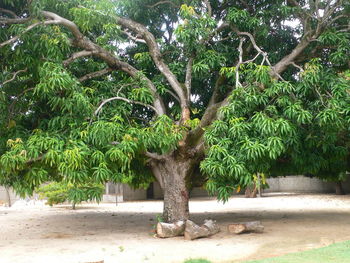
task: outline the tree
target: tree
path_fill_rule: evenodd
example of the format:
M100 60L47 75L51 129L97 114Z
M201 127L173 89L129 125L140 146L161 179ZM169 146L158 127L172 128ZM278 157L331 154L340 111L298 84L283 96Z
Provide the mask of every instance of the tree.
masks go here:
M245 1L177 0L165 1L143 0L98 1L82 0L59 1L47 0L5 0L0 12L0 55L2 59L1 98L5 113L2 117L0 155L1 174L18 192L29 193L37 186L46 181L61 181L74 184L89 182L124 181L136 187L157 179L164 192L164 219L169 222L188 218L189 190L195 185L205 184L209 191L218 194L219 199L226 200L235 189L249 185L256 173L270 174L287 158L298 157L295 145L300 145L308 130L315 128L312 121L317 112L323 111L326 107L315 107L302 89L309 89L314 102L323 101L329 92L326 86L319 98L314 95L319 93L317 80L306 86L308 75L320 78L322 73L311 71L315 61L327 69L328 75L334 80L345 84L335 101L342 101L341 123L349 123L348 87L349 37L349 3L341 0L328 1ZM341 141L339 133L333 133L336 138L331 144ZM341 131L349 132L344 126Z

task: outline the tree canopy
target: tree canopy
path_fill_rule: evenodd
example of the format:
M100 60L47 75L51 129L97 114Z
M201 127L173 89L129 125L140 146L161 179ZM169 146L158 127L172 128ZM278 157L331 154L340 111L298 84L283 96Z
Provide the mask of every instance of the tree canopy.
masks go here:
M47 181L62 181L67 184L102 183L109 181L128 183L136 187L144 186L156 179L164 190L164 217L168 222L188 217L188 190L195 185L203 185L220 199L225 200L235 191L249 184L257 172L270 175L307 174L337 180L349 170L350 85L350 2L340 0L254 0L250 1L174 0L165 1L153 0L69 0L65 1L43 0L3 0L0 9L0 108L3 113L0 117L0 183L13 187L21 194L29 194L38 186Z

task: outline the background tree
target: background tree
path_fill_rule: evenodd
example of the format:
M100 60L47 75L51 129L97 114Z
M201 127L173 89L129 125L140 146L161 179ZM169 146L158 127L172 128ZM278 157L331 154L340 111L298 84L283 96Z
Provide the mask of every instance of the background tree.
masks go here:
M165 1L143 0L98 1L80 0L61 1L45 0L4 0L0 10L1 106L4 110L1 127L0 164L2 176L19 192L30 193L37 186L46 181L61 181L74 184L88 182L103 183L107 181L125 182L138 187L156 179L164 191L164 220L169 221L187 219L189 215L188 207L189 191L193 185L206 183L207 188L224 201L236 189L250 184L254 174L260 172L268 174L279 169L279 163L287 163L286 167L296 168L301 159L300 150L312 151L312 144L304 149L303 141L308 141L310 132L316 132L310 138L325 138L331 133L335 138L327 149L316 154L319 161L342 143L342 157L348 155L349 145L346 141L349 129L348 71L349 51L349 2L339 0L311 1L219 1L203 0ZM323 129L324 125L332 123L335 117L341 124L335 129ZM335 85L329 86L323 79L324 73ZM328 110L332 113L332 117L319 117Z

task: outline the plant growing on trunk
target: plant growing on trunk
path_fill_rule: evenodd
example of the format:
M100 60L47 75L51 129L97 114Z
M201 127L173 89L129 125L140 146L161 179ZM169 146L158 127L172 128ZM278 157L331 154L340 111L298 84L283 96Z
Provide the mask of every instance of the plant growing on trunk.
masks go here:
M88 182L103 183L107 181L122 182L138 187L157 179L164 192L164 220L170 222L188 218L189 191L193 185L205 183L208 190L224 201L238 187L244 187L252 181L252 175L258 173L269 174L276 163L292 152L305 125L312 124L313 113L304 102L300 88L305 82L299 73L311 59L320 58L322 64L331 68L334 80L347 66L349 33L348 18L349 3L341 1L248 1L204 1L104 0L99 1L79 0L62 1L44 0L4 0L0 10L0 55L2 59L0 79L0 101L5 113L1 116L0 163L1 175L7 178L18 192L29 193L37 186L47 181L60 181L75 185ZM338 58L337 64L330 63L331 57ZM317 92L317 83L308 87ZM298 21L296 26L287 25L291 21ZM330 46L326 39L333 41Z

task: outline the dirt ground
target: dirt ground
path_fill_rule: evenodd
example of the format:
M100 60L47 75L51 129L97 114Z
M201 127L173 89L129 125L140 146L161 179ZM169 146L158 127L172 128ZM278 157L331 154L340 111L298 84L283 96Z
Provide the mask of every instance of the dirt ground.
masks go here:
M81 206L74 212L69 206L58 206L51 208L39 202L32 203L19 202L12 208L0 207L0 263L13 263L70 263L91 262L103 260L107 263L129 263L149 262L162 263L179 262L191 258L206 258L215 262L235 262L239 260L262 258L319 247L350 239L350 196L281 194L270 195L257 199L247 199L239 196L231 198L226 204L219 203L214 199L209 198L193 199L190 203L191 219L197 223L201 223L208 218L217 220L221 227L221 232L213 237L191 241L186 241L181 237L164 240L154 237L153 229L162 210L162 201L127 202L118 204L88 204ZM232 222L250 221L260 219L265 227L265 232L261 234L230 235L227 231L227 225Z

